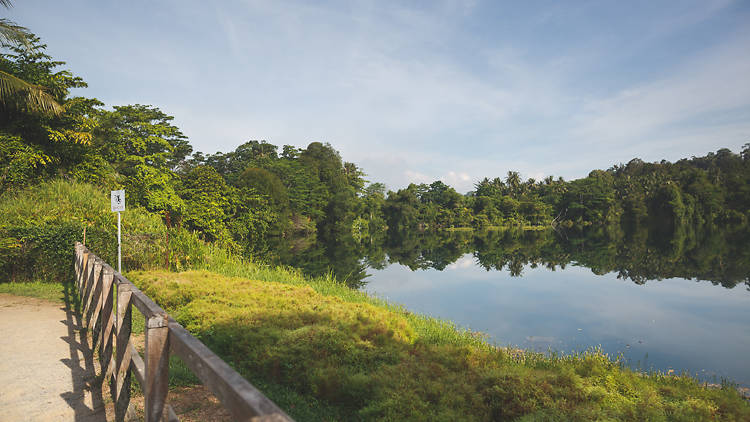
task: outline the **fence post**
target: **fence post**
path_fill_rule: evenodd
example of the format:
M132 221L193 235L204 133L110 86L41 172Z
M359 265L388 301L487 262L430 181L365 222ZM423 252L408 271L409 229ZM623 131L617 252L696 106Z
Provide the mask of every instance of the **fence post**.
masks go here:
M75 256L74 263L74 270L76 285L77 288L78 286L78 282L80 273L80 269L81 249L80 245L77 241L75 244L74 251Z
M114 273L112 267L106 266L102 271L101 315L101 322L100 326L101 330L99 348L100 366L104 381L108 380L112 371L113 329L114 324L113 303L113 287Z
M130 286L125 283L117 283L117 313L115 325L116 335L116 346L115 373L114 381L115 383L115 388L111 389L113 395L112 399L115 404L115 420L118 422L124 422L130 402L131 373L130 368L131 362L130 349L128 345L130 341L132 321L132 309L131 304L132 292Z
M81 302L79 303L83 304L84 294L85 296L86 283L88 278L89 266L89 251L83 251L82 254L80 270L80 277L78 281L78 291L80 298Z
M95 255L88 253L86 257L85 275L82 283L80 308L81 312L81 328L85 327L87 323L86 318L86 310L88 305L89 297L91 293L91 287L93 284L93 274Z
M145 422L156 422L160 420L163 412L168 388L169 350L169 337L168 318L166 314L159 314L149 317L146 322L145 347L145 377L144 381L145 411Z
M102 265L102 261L97 257L94 256L89 258L90 266L89 264L90 272L86 292L85 305L83 309L84 323L84 327L87 329L91 328L92 324L91 315L93 312L93 307L98 303L97 297L96 299Z
M104 282L104 269L106 265L102 259L97 259L97 261L100 265L100 269L95 275L97 276L92 293L91 303L92 307L90 310L91 315L89 321L92 338L91 349L92 351L97 349L97 344L102 340L100 336L102 330L101 328L104 321L102 314Z

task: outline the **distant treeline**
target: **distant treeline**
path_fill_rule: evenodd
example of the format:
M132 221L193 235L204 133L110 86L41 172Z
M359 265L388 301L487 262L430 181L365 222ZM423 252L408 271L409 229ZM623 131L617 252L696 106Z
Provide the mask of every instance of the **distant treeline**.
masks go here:
M471 193L461 194L441 181L387 192L383 183L366 182L364 172L353 163L345 162L331 145L315 141L303 149L285 145L280 148L264 141L248 141L229 153L204 154L195 151L170 116L155 107L144 105L126 105L107 110L100 100L70 95L71 89L86 87L85 81L66 70L57 70L64 62L56 61L44 52L46 47L36 37L32 49L8 47L0 57L0 70L42 88L65 108L61 114L33 110L24 91L4 93L0 108L0 194L60 176L109 188L126 188L129 206L139 206L162 215L166 226L180 226L199 232L205 239L255 252L266 238L316 235L330 240L352 235L357 241L382 237L388 231L507 227L537 228L555 226L655 225L674 232L679 226L713 224L746 225L750 217L750 143L738 154L726 149L700 157L671 162L647 163L638 159L604 170L594 170L586 178L570 181L548 177L543 180L522 180L518 172L508 171L504 178L482 179Z

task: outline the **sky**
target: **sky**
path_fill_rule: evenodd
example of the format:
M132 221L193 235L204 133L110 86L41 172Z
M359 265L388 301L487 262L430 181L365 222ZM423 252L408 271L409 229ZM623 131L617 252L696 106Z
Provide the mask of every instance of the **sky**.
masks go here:
M466 193L482 178L504 177L509 170L519 171L523 178L563 177L571 180L637 157L646 161L673 161L726 148L738 153L750 139L750 2L741 0L619 1L304 1L260 0L207 2L187 0L69 1L15 0L13 9L0 11L0 15L29 28L48 45L47 52L90 85L73 93L102 100L107 105L150 104L171 115L196 150L206 153L229 152L248 140L265 140L280 147L287 144L305 148L312 141L329 142L347 160L362 168L371 182L385 182L389 189L441 180Z

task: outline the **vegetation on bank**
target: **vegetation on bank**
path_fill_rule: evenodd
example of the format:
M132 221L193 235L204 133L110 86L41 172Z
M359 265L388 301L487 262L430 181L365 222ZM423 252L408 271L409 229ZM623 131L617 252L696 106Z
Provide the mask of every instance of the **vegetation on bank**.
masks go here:
M598 351L568 356L551 356L494 347L484 342L478 334L458 330L449 323L420 316L351 290L331 279L304 280L283 272L267 282L244 277L230 277L207 271L173 272L132 272L129 277L191 331L251 380L280 385L308 403L315 400L323 405L323 415L305 414L306 419L327 419L333 413L337 419L418 420L566 420L747 420L750 416L750 405L729 385L716 389L707 388L688 376L637 373ZM229 272L262 273L257 266L250 264ZM295 408L286 408L294 416Z

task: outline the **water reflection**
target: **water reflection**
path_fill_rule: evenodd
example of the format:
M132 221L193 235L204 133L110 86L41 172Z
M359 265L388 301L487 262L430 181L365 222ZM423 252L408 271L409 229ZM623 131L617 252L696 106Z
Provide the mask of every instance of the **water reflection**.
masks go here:
M512 276L522 276L525 267L543 267L553 271L572 265L589 268L594 274L601 275L615 272L618 277L641 285L651 280L674 278L706 280L728 289L744 283L750 289L750 231L747 226L735 227L704 226L697 229L684 227L666 231L658 225L654 227L620 227L590 228L583 230L452 232L403 232L357 242L350 236L340 236L331 242L320 239L279 239L259 253L274 262L302 268L307 274L316 276L332 272L353 287L365 286L369 271L380 270L392 264L401 264L412 270L425 269L445 270L467 254L473 254L477 265L489 271L506 271Z
M750 349L750 263L750 233L747 227L668 228L658 227L613 227L560 231L505 231L434 233L423 232L395 233L358 242L347 236L332 242L312 239L284 240L267 248L273 261L302 268L308 274L319 275L331 272L351 285L406 306L409 310L456 321L460 325L486 333L493 342L538 350L578 351L600 346L607 354L621 354L631 366L646 369L688 371L709 382L729 378L746 386L750 385L750 368L745 361Z
M456 261L457 265L442 271L431 269L412 271L402 265L393 265L374 273L365 289L374 294L405 305L410 310L452 320L463 326L489 334L491 340L500 344L545 351L549 349L566 352L579 351L598 346L611 355L621 354L631 366L646 369L689 371L708 381L717 381L724 377L750 386L750 367L745 363L750 347L750 328L746 323L750 315L750 293L742 289L717 288L710 282L687 282L682 279L667 279L641 286L618 278L616 272L598 276L585 267L571 266L553 272L541 267L533 268L529 265L522 267L523 277L514 277L506 272L487 271L477 266L459 265L475 258L468 254Z

